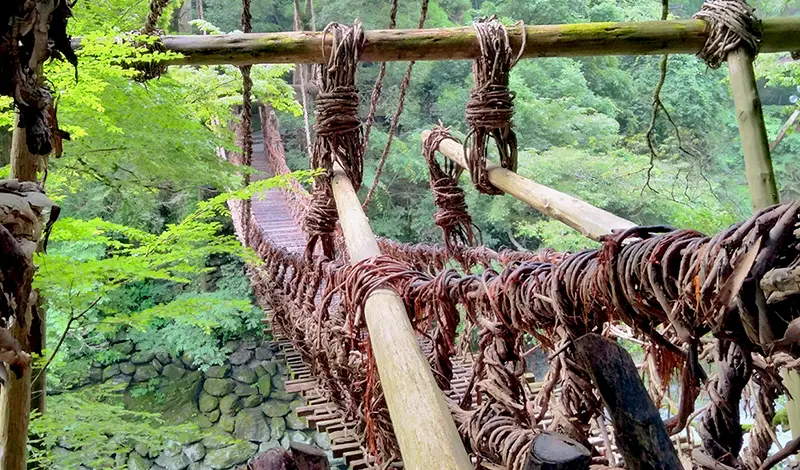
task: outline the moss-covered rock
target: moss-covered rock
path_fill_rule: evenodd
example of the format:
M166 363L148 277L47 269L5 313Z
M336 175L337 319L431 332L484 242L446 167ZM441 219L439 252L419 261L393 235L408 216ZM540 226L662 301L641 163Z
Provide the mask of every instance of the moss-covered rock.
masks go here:
M179 380L162 382L155 393L148 393L138 396L133 396L129 391L123 396L127 408L138 411L144 411L156 413L160 413L163 419L170 424L179 424L194 420L200 414L195 404L195 398L199 392L203 374L198 371L192 371Z
M210 412L215 409L218 408L219 400L217 397L208 394L202 391L199 398L198 403L199 410L205 413Z
M220 366L210 366L206 372L206 376L212 378L225 378L230 374L231 370L231 366L229 364L225 364Z
M220 397L227 395L232 392L235 386L235 382L229 379L215 378L207 378L203 386L204 391L210 395Z
M269 375L264 375L258 380L257 385L258 390L261 395L266 398L270 395L272 389L271 376Z
M247 442L239 441L230 446L218 449L212 449L208 451L204 462L213 469L226 469L245 462L256 453L258 449L258 445Z

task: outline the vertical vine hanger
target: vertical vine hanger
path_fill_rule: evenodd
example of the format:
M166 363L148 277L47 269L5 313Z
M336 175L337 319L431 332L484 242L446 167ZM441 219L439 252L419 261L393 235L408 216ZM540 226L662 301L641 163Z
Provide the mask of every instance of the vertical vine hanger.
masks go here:
M328 258L333 258L333 233L338 219L331 184L334 161L340 165L356 190L361 186L363 175L363 163L364 149L361 122L358 116L358 95L355 83L355 73L365 42L365 36L360 23L356 21L352 27L334 23L328 24L323 33L323 54L324 60L320 91L316 103L316 139L313 146L310 164L311 168L323 169L324 173L315 179L311 202L304 225L309 238L306 253L308 259L313 255L317 243L321 244L323 255ZM324 45L329 36L333 42L329 50Z
M508 33L504 25L495 17L476 21L474 25L479 41L481 53L479 58L473 62L474 87L466 104L466 118L469 128L469 133L464 144L473 183L480 192L493 195L498 195L503 193L489 182L486 167L489 136L494 139L499 155L499 160L502 167L515 172L517 165L517 142L515 133L512 129L513 103L514 94L508 88L511 68L516 64L525 49L526 37L522 26L522 46L515 57L510 46Z

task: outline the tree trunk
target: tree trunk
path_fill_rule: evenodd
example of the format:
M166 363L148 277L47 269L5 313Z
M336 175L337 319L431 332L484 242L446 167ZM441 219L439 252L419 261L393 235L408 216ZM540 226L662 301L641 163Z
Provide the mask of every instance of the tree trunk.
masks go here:
M0 129L0 167L4 167L10 163L11 132L6 130Z
M191 25L188 23L191 19L191 0L183 0L181 7L174 10L173 16L171 24L172 28L180 34L191 34Z

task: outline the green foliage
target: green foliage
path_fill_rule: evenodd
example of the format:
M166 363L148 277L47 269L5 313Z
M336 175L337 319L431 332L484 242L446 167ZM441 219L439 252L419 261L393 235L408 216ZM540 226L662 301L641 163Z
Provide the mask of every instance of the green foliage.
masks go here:
M48 413L34 417L31 422L30 456L29 462L38 464L42 468L77 468L80 464L93 468L116 468L115 455L130 452L136 443L145 442L150 450L158 452L171 441L180 442L197 433L197 428L192 424L166 426L157 414L129 411L117 403L118 393L107 387L94 387L71 393L54 396L48 399ZM58 447L73 449L71 452L53 452Z

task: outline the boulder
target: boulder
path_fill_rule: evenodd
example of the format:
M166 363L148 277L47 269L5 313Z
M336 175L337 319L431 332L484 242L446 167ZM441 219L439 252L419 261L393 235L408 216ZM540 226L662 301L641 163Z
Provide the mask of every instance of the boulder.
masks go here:
M271 382L272 380L272 385L275 390L281 390L281 391L285 390L285 380L286 380L285 376L279 374L272 377Z
M206 449L217 449L229 446L234 443L234 439L226 433L218 430L214 430L203 438L201 442Z
M149 453L150 452L148 447L145 443L141 442L137 442L134 446L134 450L140 455L144 457L147 457Z
M220 366L219 365L211 366L208 369L205 374L207 377L214 378L225 378L230 374L231 370L231 365L225 364Z
M135 373L136 367L132 362L124 362L119 364L120 372L127 375L132 375Z
M240 348L233 353L229 356L229 362L233 365L241 365L247 363L251 359L253 355L252 351L244 348Z
M136 382L144 382L154 378L158 377L158 372L154 366L150 365L141 365L137 367L132 379Z
M161 372L162 376L170 380L177 380L181 378L186 374L186 370L184 368L174 364L175 363L170 363L165 366Z
M240 409L240 405L238 397L234 394L230 394L221 398L219 404L219 409L222 414L233 415Z
M239 349L240 344L239 341L235 340L230 340L225 343L224 347L231 351L235 351Z
M218 470L226 469L243 463L252 457L258 450L258 445L247 442L239 441L230 446L218 449L212 449L208 451L204 462L213 469Z
M263 398L260 394L251 395L247 396L241 398L241 403L243 408L250 408L259 406L263 402Z
M113 364L104 368L102 374L102 381L106 381L119 374L120 373L120 369L118 364Z
M127 464L128 470L149 470L151 466L151 461L145 458L136 452L131 452L128 457Z
M242 411L236 416L234 430L233 434L235 438L243 440L263 442L269 440L270 436L270 431L265 418L258 408L250 408Z
M289 404L281 401L269 400L261 405L261 409L264 414L265 415L271 418L274 417L282 417L287 415L290 413L290 409Z
M96 367L91 367L88 372L88 376L91 381L96 382L101 382L103 379L103 372L102 368Z
M197 370L198 368L194 361L194 357L188 353L184 352L181 356L181 361L186 368L190 370Z
M217 424L219 428L227 432L234 432L235 428L235 420L234 416L228 415L221 415Z
M138 365L146 364L152 361L155 357L155 353L151 351L140 351L135 353L131 356L130 360L133 364Z
M183 470L187 468L191 461L181 452L170 452L165 449L154 462L167 470Z
M299 431L294 431L294 432L290 434L290 440L294 442L301 442L306 444L310 444L312 439L303 432Z
M207 415L206 416L211 423L215 423L220 419L221 413L219 409L215 409L210 412L205 414Z
M193 417L193 422L201 429L207 429L213 426L214 423L204 414L200 414Z
M270 396L270 398L283 401L290 402L294 400L297 396L297 393L287 392L283 390L273 390Z
M253 368L256 374L259 378L267 374L268 373L264 366L260 364L259 364Z
M203 392L200 395L198 402L198 407L201 412L207 413L217 408L220 400L216 397Z
M218 378L207 378L203 386L204 391L210 395L217 397L221 397L231 393L235 386L235 382L228 379Z
M132 379L132 377L127 375L121 375L114 376L110 381L111 384L118 385L122 385L126 387L131 383Z
M242 341L241 340L240 347L243 348L253 350L257 347L257 343L256 340L252 339L247 339Z
M206 453L206 449L202 443L200 442L188 446L183 449L183 453L191 463L197 462L201 460L205 457Z
M214 470L209 466L201 461L202 462L197 462L190 464L187 470Z
M234 392L237 396L244 397L250 396L258 394L257 388L252 385L240 384L235 387Z
M321 449L326 450L330 450L330 444L327 433L322 433L317 431L313 431L312 436L313 441L315 445Z
M308 428L307 421L303 418L298 417L296 411L292 411L292 412L286 415L285 419L287 427L292 430L302 430Z
M240 382L247 384L252 384L256 382L257 376L254 370L246 366L240 366L238 367L234 367L232 373L232 378Z
M290 409L294 411L298 408L306 405L305 401L301 399L296 399L290 403Z
M271 449L275 448L280 447L281 443L277 440L268 440L270 441L262 442L259 446L259 454L263 453Z
M265 375L258 380L256 385L260 394L265 398L269 396L271 392L272 388L271 378L269 375Z
M282 438L286 431L286 424L285 420L281 417L272 417L270 419L271 439L278 441Z
M288 450L290 447L291 441L288 434L286 435L285 435L281 438L280 443L282 447Z
M150 363L159 373L163 370L163 365L158 359L154 358Z
M118 343L114 344L111 348L113 351L117 352L122 356L127 356L131 354L134 349L134 344L130 341L125 341Z
M278 369L277 367L277 363L275 360L271 360L263 363L262 364L269 374L269 375L273 376L277 374Z
M155 358L163 365L169 364L172 360L168 352L160 351L155 353Z
M271 350L269 348L263 347L259 347L255 349L255 358L258 360L268 360L273 358L273 354Z

